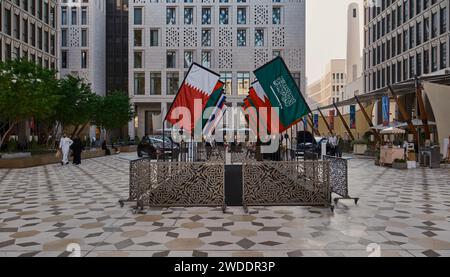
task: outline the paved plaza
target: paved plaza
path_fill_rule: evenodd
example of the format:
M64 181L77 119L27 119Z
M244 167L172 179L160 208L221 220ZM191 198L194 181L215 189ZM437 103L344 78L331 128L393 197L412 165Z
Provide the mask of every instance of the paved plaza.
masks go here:
M74 243L81 245L81 256L368 256L367 246L379 246L381 256L450 256L450 169L421 169L402 171L374 166L372 160L362 159L352 159L349 164L350 195L362 198L356 207L351 199L339 202L333 214L328 208L288 207L249 208L249 214L245 214L242 208L228 208L227 213L223 215L221 208L175 208L146 210L144 214L133 214L130 204L121 208L117 201L128 196L130 153L121 155L85 160L81 166L71 166L50 165L26 169L8 170L0 169L0 256L68 256L67 245Z

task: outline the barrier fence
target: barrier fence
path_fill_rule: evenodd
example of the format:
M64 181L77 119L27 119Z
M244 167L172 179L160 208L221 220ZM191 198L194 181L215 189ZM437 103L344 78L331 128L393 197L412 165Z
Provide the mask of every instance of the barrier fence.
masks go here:
M331 199L331 194L329 182L329 163L325 161L301 161L283 162L252 162L243 164L243 206L275 206L279 205L318 206L330 207Z
M323 160L329 162L330 175L330 183L331 191L336 194L340 196L340 197L334 199L335 204L341 199L353 199L356 205L360 198L354 198L349 196L348 181L348 160L343 158L331 156L323 156Z

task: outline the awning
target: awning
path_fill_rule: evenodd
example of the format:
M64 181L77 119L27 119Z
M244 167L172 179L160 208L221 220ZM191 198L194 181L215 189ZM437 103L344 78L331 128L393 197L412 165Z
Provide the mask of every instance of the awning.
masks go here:
M416 93L416 79L411 79L406 81L401 82L391 85L396 95L399 96ZM387 87L374 91L370 93L358 95L358 99L362 102L373 102L379 100L384 96L394 97L393 96ZM427 82L440 84L445 85L450 85L450 72L446 71L444 74L432 75L425 75L418 78L420 83ZM355 97L340 102L334 103L338 107L343 107L351 105L354 105L358 103ZM333 109L335 108L333 104L319 108L322 110L329 109ZM313 110L317 111L318 109Z

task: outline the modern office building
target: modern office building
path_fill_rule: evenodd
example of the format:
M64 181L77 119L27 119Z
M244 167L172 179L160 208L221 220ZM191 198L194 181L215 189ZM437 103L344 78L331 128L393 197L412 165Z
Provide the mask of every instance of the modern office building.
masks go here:
M128 0L107 0L106 3L106 93L117 90L125 92L128 92L128 49L129 45L128 34Z
M59 68L62 77L69 74L83 78L90 84L93 91L100 95L104 95L106 91L105 84L105 56L105 16L106 14L105 1L99 0L59 0L60 4L60 18L59 27L60 61Z
M400 102L411 118L416 119L425 124L420 120L425 113L427 120L434 123L431 129L437 137L430 136L432 141L443 145L444 139L450 135L450 124L448 120L450 113L448 106L450 99L450 87L448 83L450 76L449 54L450 36L449 22L450 14L450 0L405 0L389 1L383 0L365 8L364 63L364 84L366 93L375 92L386 94L388 85L401 83L398 87L403 86ZM391 119L392 123L406 120L395 103L391 100L394 107L391 111ZM375 114L377 124L382 124L381 104L379 100ZM416 76L421 85L420 89L422 101L417 97ZM441 149L442 153L445 154L445 150ZM424 108L420 109L422 103ZM419 124L418 129L422 129Z
M92 90L99 95L105 95L106 93L106 35L106 1L102 0L59 0L60 5L59 9L60 17L59 28L58 26L60 51L59 62L59 69L61 76L70 75L77 76L82 78L91 85ZM89 137L95 136L99 139L101 131L94 126L90 126L89 131ZM87 135L87 130L82 134Z
M449 68L449 39L450 35L449 24L450 0L382 0L373 6L365 8L364 65L365 91L370 92L385 87L390 84L412 79L416 76L431 74L438 74Z
M319 107L327 106L334 103L342 100L344 96L344 92L347 81L346 66L347 63L345 59L334 59L329 62L326 68L325 72L321 79L315 82L308 86L307 91L307 98L311 109L313 110Z
M253 70L266 63L275 56L282 55L300 88L305 92L305 0L169 0L165 1L151 0L135 0L129 2L129 35L130 39L129 58L129 92L138 116L129 124L129 133L131 137L154 133L160 126L157 121L166 113L191 63L196 62L219 73L225 83L228 105L236 107L240 105L247 94L250 85L254 79Z
M57 70L57 18L57 6L58 4L56 0L16 0L12 1L8 0L2 0L0 3L0 60L4 61L12 59L25 58L38 64L46 68ZM28 121L23 121L18 124L16 132L21 143L25 142L31 134Z
M57 15L56 17L57 4L57 0L13 0L2 0L0 3L0 60L4 61L9 59L22 58L27 58L47 68L57 69L57 33L56 29L57 25Z

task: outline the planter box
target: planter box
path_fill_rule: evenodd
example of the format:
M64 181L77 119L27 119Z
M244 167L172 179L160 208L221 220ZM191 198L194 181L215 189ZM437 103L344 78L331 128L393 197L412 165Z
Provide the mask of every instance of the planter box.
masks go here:
M417 168L416 162L414 161L407 161L407 168L409 169L413 169Z
M408 164L406 163L398 163L394 162L392 165L392 168L404 170L404 169L408 169Z
M8 153L0 155L2 159L11 159L24 158L31 157L31 153L29 152L21 152L19 153L14 153L8 154Z
M365 144L354 144L353 147L353 153L357 155L364 155L366 152L368 148L369 147Z

